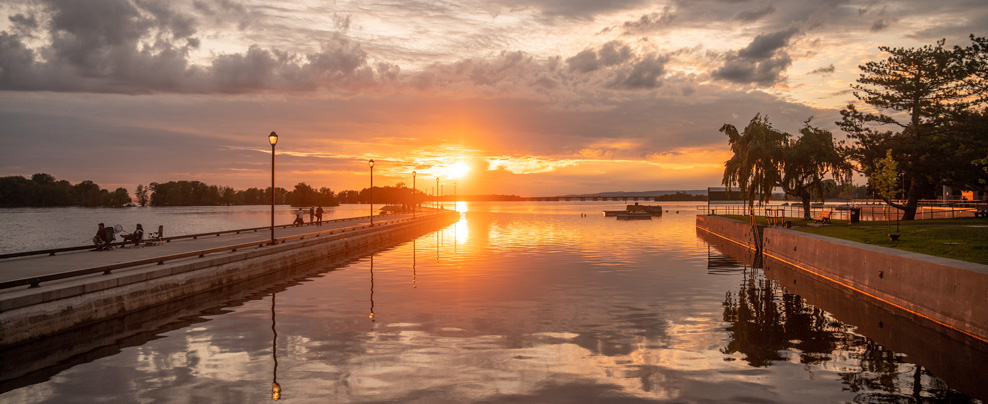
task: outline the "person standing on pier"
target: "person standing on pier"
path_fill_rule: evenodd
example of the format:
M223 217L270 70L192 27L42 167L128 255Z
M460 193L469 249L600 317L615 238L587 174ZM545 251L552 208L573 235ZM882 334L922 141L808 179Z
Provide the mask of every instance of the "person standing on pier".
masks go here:
M315 217L314 219L315 213L314 207L311 207L310 205L309 211L310 225L315 223Z
M321 205L315 210L316 216L317 226L321 226L322 224L323 210L321 206Z

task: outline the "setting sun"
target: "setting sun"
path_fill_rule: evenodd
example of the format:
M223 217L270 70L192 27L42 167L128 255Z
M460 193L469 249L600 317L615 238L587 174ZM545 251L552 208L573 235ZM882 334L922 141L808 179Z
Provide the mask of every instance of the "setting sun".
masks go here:
M459 162L445 168L446 174L447 177L453 179L459 179L466 175L466 173L470 171L471 167L463 162Z

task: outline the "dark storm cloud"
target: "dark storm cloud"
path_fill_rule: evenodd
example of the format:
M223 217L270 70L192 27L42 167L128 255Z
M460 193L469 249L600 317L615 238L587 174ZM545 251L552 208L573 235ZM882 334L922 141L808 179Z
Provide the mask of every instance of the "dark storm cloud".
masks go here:
M791 28L781 31L759 35L746 47L734 52L730 52L726 55L724 64L713 72L714 77L741 84L754 84L766 86L772 85L783 80L785 70L792 64L792 60L786 49L789 45L790 40L801 32L795 28Z
M776 54L776 52L788 45L790 39L800 31L794 28L768 34L757 35L752 42L746 47L737 52L737 56L748 59L763 59L770 58Z
M647 33L663 29L672 25L676 18L671 6L665 6L662 11L643 15L637 20L625 22L622 27L626 35L635 35L643 33Z
M666 56L651 55L642 58L626 68L618 72L608 87L633 90L642 89L654 89L661 85L660 79L665 72L665 65L670 59Z
M610 12L630 9L649 2L645 0L609 0L605 1L597 0L496 0L501 4L513 8L531 8L537 10L541 16L548 18L563 18L592 20L596 15Z
M756 9L744 10L738 13L735 17L738 20L744 22L753 22L758 20L775 12L776 10L773 5L769 4L762 8Z
M817 68L807 74L814 74L827 75L832 74L834 73L836 69L833 63L829 65L824 67Z
M35 49L26 46L21 34L0 32L0 89L72 92L144 93L165 92L196 93L239 93L270 90L305 91L327 86L350 88L363 86L374 80L374 71L367 63L367 54L359 45L338 33L323 37L320 51L301 55L277 49L266 49L254 44L245 53L219 54L206 66L192 65L189 60L190 51L198 48L197 23L194 17L171 8L168 3L151 1L101 0L84 1L48 0L44 9L51 21L44 28L52 40L47 46ZM243 7L229 1L219 2L220 11ZM209 8L204 3L198 9Z
M8 20L16 26L18 26L29 29L38 28L38 23L34 15L26 16L22 14L16 14L8 17Z
M632 52L630 47L618 41L611 41L601 46L599 50L589 49L582 51L566 60L569 70L581 73L586 73L594 71L599 68L613 66L621 64L628 60L632 57Z

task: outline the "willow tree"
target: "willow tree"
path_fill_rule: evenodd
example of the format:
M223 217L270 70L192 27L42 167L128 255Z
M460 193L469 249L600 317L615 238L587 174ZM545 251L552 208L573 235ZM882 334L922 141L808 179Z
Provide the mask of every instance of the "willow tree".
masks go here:
M773 128L766 117L757 114L740 133L734 125L724 124L719 130L728 135L731 149L734 154L725 164L725 169L722 183L727 187L729 192L735 187L740 191L742 199L747 201L749 210L753 210L755 200L766 202L770 200L773 188L780 182L780 166L784 157L783 148L787 135Z
M801 136L797 139L792 139L787 133L783 146L783 158L781 164L781 175L779 185L786 194L801 199L804 213L804 219L811 219L811 199L814 192L822 199L824 192L825 177L829 174L837 181L843 184L851 167L838 151L831 132L810 125L808 120L800 131Z
M846 150L849 156L858 163L858 169L870 177L876 173L878 163L890 148L903 176L907 199L905 204L891 203L895 207L904 211L903 220L914 220L919 198L932 196L956 159L940 146L947 143L952 119L965 111L972 99L965 79L971 76L974 68L970 54L959 48L946 49L942 40L935 44L916 48L879 47L890 56L883 60L870 62L858 67L863 71L853 87L855 98L867 105L867 110L860 110L853 102L841 111L842 120L836 123L847 133L852 143Z

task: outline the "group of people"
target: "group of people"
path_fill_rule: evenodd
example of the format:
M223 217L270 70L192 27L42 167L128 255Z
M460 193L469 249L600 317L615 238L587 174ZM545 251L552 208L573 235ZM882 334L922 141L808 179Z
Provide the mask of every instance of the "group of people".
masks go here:
M318 208L310 207L309 210L309 214L310 224L314 224L318 226L322 225L323 210L321 206L316 207ZM301 226L305 224L304 219L304 209L300 207L296 213L296 218L293 224L296 226Z
M108 250L112 248L111 244L115 239L113 228L106 228L104 223L99 223L97 233L93 238L93 242L97 250ZM129 234L122 234L123 241L121 246L125 246L129 242L133 242L136 247L143 238L144 234L143 228L141 224L137 224L135 231Z

